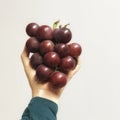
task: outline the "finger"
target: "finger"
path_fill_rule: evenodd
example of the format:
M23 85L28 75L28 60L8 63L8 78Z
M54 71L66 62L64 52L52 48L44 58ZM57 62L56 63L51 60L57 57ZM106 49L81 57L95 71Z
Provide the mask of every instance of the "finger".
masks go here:
M73 71L73 73L77 72L79 70L81 61L80 59L80 55L77 59L77 65Z
M21 55L21 59L25 70L27 69L25 68L29 68L29 61L30 63L29 58L29 52L28 52L26 47L25 46Z
M74 70L70 71L67 76L68 76L68 82L75 74L75 73L79 71L80 67L80 63L81 63L80 59L80 55L77 59L77 64Z
M24 47L24 49L21 55L21 58L24 68L26 74L29 79L30 80L35 73L34 69L32 68L30 64L29 53L26 47Z
M29 53L26 47L27 46L25 46L21 55L21 58L24 65L26 64L26 61L29 61Z

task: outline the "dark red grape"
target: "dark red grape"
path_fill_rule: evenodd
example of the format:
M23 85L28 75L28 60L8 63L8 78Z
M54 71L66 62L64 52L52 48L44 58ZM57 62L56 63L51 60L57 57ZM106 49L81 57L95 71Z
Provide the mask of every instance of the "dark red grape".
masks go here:
M30 61L30 63L33 68L36 69L39 65L43 63L42 57L39 53L35 53L31 56Z
M30 38L26 41L26 48L27 48L29 52L33 52L33 53L37 52L39 47L39 43L36 38L32 37Z
M58 30L58 28L53 31L53 41L59 43L67 43L71 40L72 36L72 34L70 30L71 29L69 29L65 27L61 28L59 28Z
M48 81L48 79L52 73L53 71L53 70L43 64L42 64L38 66L36 70L36 74L38 78L38 80L44 82Z
M72 36L72 34L70 30L71 29L69 29L65 27L62 28L63 34L63 43L67 43L71 40Z
M50 81L53 87L57 89L61 88L65 86L67 82L67 78L66 74L63 73L59 71L57 71L53 72L50 76Z
M51 27L47 25L43 25L39 27L37 31L37 37L39 41L46 40L51 40L52 38L52 33L53 31Z
M60 66L62 70L62 71L66 72L70 72L69 71L74 69L76 65L76 62L74 58L70 56L68 56L63 58L62 57Z
M43 55L48 52L54 51L54 43L50 40L45 40L41 42L39 47L39 51L41 55Z
M49 52L45 54L43 58L44 64L48 66L53 68L58 66L60 63L60 59L59 55L55 52Z
M36 23L29 23L26 27L26 32L29 36L34 37L36 36L37 31L39 27L40 26Z
M61 58L64 57L66 57L67 56L69 52L68 45L63 43L58 43L60 44L56 44L55 47L55 51L59 54Z
M70 44L69 45L69 55L73 57L77 57L81 54L82 50L81 46L79 45L81 44L76 43L72 43Z
M58 43L62 43L61 39L62 35L63 34L61 29L56 28L56 29L53 30L53 42Z

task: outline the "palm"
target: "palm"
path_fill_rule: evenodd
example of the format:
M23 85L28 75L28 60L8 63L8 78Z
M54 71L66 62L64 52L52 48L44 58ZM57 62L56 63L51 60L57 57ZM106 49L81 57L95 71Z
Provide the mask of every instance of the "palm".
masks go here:
M25 72L29 82L30 86L32 90L32 92L36 97L36 93L37 95L39 94L43 94L46 98L45 94L46 95L50 97L52 96L56 97L59 97L61 94L64 88L57 89L53 88L49 82L45 83L41 83L40 80L39 82L36 76L36 71L31 67L30 63L29 54L26 48L23 50L22 56L21 54L21 57L23 64ZM69 72L67 76L68 77L68 81L71 79L74 74L78 71L80 66L80 61L78 57L78 63L75 69L74 70Z

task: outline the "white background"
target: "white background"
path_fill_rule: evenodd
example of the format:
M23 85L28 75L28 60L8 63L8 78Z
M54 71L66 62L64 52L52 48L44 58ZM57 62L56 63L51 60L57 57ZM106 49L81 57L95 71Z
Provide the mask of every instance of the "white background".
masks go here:
M60 19L62 24L70 23L70 27L73 33L72 42L77 42L81 44L83 51L81 57L81 68L79 72L74 76L71 82L67 85L65 90L61 98L59 106L58 116L58 120L75 120L73 119L82 120L120 120L120 51L120 4L119 0L0 0L0 79L0 120L19 120L31 97L31 92L21 63L20 56L23 49L25 43L28 38L25 32L26 25L30 22L36 22L40 24L47 24L52 26L53 22Z

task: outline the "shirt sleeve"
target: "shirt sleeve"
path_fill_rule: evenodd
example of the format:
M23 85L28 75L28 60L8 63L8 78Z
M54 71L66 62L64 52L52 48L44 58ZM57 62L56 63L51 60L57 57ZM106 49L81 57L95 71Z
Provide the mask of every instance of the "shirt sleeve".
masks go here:
M20 120L57 120L57 116L56 116L58 109L58 107L56 103L52 101L45 98L37 97L33 97L35 98L32 98L26 109L24 111L22 115L22 119Z

